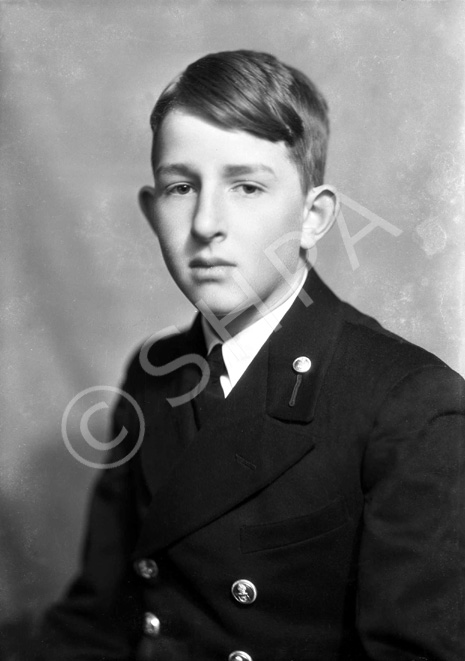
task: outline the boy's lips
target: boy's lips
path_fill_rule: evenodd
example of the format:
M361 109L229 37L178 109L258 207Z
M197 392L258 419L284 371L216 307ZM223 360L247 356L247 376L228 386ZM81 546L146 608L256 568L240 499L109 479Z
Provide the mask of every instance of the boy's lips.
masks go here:
M236 266L236 264L220 258L195 258L190 261L189 265L195 279L199 281L220 281L227 277L228 272Z
M190 261L189 266L192 268L205 268L205 269L217 267L230 267L235 266L235 264L226 260L218 258L195 258Z

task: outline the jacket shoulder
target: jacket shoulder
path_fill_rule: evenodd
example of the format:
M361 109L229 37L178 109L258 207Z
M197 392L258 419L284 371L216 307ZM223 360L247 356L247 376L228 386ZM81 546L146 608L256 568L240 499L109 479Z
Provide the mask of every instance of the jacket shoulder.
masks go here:
M363 373L365 379L368 374L379 380L398 381L408 374L419 370L431 368L439 368L453 374L457 374L437 356L421 347L384 328L381 324L371 317L360 312L346 303L341 303L344 307L344 320L340 347L352 371Z

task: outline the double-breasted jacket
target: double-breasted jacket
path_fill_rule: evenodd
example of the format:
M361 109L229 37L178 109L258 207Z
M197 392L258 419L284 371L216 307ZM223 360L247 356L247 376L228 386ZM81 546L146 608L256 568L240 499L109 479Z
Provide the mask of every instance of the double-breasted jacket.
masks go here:
M232 391L199 430L192 399L174 407L172 399L193 391L201 375L192 357L205 349L198 318L189 331L156 342L142 361L138 352L129 367L124 389L139 404L145 425L142 444L132 458L101 474L92 499L81 572L62 601L48 612L41 634L46 661L127 661L137 659L159 661L363 661L461 661L465 660L464 577L464 392L462 379L436 357L387 332L373 320L340 301L311 270L305 286L309 300L297 300ZM121 398L115 410L115 434L124 429L126 439L114 450L113 461L123 459L141 431L141 421L129 399ZM312 365L298 380L293 364L297 357L307 357Z

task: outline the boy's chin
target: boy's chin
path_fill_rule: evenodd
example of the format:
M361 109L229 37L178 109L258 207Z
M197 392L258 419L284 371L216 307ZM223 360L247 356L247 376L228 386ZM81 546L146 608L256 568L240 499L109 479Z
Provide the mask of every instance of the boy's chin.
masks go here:
M241 307L237 308L232 308L222 305L213 305L202 299L193 304L206 318L212 317L219 321L224 321L231 320L243 314L246 309Z
M219 320L232 319L244 313L252 304L245 298L242 292L238 295L230 295L226 292L214 292L205 290L199 295L198 291L196 297L188 297L192 304L206 317L213 316Z
M195 306L211 325L215 328L217 323L232 336L245 328L255 321L261 316L256 306L246 301L242 304L240 302L232 309L223 305L223 306L208 305L205 301L198 301Z

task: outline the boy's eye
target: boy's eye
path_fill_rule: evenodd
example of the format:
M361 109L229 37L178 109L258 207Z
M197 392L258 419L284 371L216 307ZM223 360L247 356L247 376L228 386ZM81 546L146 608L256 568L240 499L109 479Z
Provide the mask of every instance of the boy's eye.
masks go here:
M238 187L243 194L247 196L251 196L256 194L262 192L261 188L253 184L249 184L245 183L246 184L240 184Z
M167 192L170 194L181 195L185 195L189 194L192 190L192 186L188 184L183 183L181 184L177 184L173 186L168 188Z

